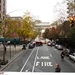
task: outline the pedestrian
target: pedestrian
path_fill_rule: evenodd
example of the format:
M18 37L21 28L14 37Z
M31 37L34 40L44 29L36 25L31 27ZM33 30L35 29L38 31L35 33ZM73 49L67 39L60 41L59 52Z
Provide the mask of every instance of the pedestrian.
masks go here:
M61 72L61 68L60 68L59 64L56 64L55 72Z

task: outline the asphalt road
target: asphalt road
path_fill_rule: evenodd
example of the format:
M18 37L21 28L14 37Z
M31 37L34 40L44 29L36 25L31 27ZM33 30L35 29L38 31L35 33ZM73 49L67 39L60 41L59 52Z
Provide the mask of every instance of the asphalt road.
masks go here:
M2 71L7 72L55 72L55 66L57 62L59 64L61 68L61 72L65 72L68 73L69 72L74 73L75 71L75 63L71 61L68 57L65 57L64 61L61 60L60 55L61 51L54 48L55 47L46 46L48 45L44 45L42 46L36 47L33 49L29 49L27 50L20 56L7 67Z

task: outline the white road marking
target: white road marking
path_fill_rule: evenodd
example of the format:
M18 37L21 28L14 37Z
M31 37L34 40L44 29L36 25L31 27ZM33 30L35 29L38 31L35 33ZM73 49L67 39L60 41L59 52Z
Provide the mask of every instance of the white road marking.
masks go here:
M38 66L40 62L37 61L36 64L36 66Z
M44 51L48 51L48 49L43 49L45 50L41 49Z
M21 72L22 72L28 61L32 54L35 49L36 48L34 48L28 58L20 71Z
M48 50L48 49L47 48L47 50Z
M28 70L25 70L25 72L29 72L29 68Z
M50 57L52 57L52 54L50 54Z
M45 67L48 66L53 66L52 63L53 62L41 62L41 66Z
M50 59L50 57L48 56L40 56L42 57L37 56L37 59Z
M34 63L32 70L32 73L34 71L36 60L38 53L39 47L38 47L35 58Z

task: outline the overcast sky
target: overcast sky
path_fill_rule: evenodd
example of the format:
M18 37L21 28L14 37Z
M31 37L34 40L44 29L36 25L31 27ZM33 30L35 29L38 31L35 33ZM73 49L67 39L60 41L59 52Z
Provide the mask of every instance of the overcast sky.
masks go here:
M7 14L11 15L12 16L23 16L24 14L27 10L34 16L44 22L50 22L54 20L54 18L55 20L54 15L56 12L54 12L54 6L55 6L57 2L61 2L63 0L7 0Z

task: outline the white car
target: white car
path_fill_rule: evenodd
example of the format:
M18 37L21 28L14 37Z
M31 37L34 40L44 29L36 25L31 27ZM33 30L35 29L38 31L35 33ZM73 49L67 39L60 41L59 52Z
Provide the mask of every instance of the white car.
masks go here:
M57 45L56 43L55 48L59 50L63 50L63 46L58 44Z
M52 43L50 42L47 43L48 46L52 46Z
M55 47L57 49L58 44L56 44Z
M71 54L70 53L69 58L75 62L75 53Z

